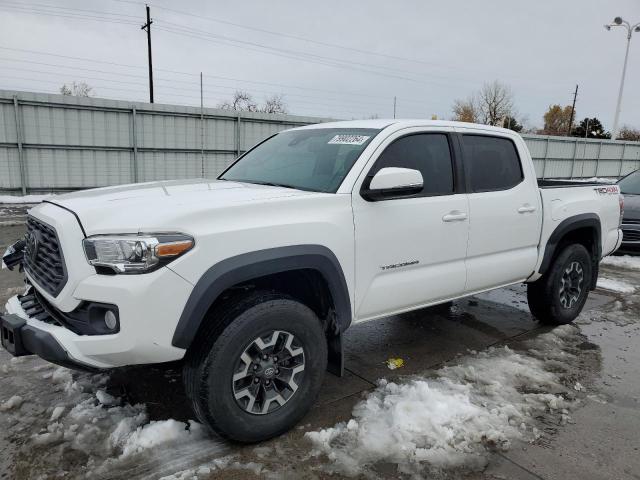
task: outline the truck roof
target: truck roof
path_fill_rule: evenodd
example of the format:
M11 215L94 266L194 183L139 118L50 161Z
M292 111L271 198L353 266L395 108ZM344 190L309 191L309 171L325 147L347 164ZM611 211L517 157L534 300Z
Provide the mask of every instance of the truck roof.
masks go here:
M397 129L420 126L421 127L427 126L432 127L459 127L498 132L516 134L512 130L488 125L463 122L440 120L414 119L367 119L361 120L340 121L314 124L295 128L294 130L303 129L334 128L364 128L383 129L392 126Z

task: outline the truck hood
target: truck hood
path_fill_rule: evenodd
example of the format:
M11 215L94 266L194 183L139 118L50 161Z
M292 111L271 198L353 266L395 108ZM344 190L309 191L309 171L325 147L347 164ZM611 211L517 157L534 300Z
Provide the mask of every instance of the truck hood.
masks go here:
M161 228L178 228L182 217L200 212L204 214L213 210L244 204L318 194L317 193L285 188L218 180L194 179L192 180L162 181L93 189L56 196L46 201L71 211L76 214L88 235L100 233L129 233Z

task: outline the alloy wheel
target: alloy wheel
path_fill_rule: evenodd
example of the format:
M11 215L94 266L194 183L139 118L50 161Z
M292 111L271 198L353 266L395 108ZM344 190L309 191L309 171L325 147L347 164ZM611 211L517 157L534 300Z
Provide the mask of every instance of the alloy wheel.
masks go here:
M293 334L282 330L275 330L253 340L245 349L236 363L232 382L235 400L242 409L251 414L262 415L274 412L286 404L295 394L304 378L305 362L304 350Z

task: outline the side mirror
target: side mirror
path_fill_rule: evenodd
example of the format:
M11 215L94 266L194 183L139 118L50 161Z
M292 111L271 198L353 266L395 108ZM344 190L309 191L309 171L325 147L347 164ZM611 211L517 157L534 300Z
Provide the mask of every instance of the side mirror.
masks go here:
M420 192L423 187L423 178L421 172L413 169L393 167L388 167L380 170L370 181L368 188L363 189L362 195L367 200L374 201L389 198L396 198L406 196L410 196Z

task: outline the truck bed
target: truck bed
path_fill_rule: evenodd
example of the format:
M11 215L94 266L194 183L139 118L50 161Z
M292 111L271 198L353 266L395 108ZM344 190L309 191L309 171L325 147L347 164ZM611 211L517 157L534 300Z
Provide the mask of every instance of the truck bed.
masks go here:
M563 188L570 187L591 186L612 185L613 183L606 182L586 181L575 180L565 179L538 179L538 184L539 188Z

